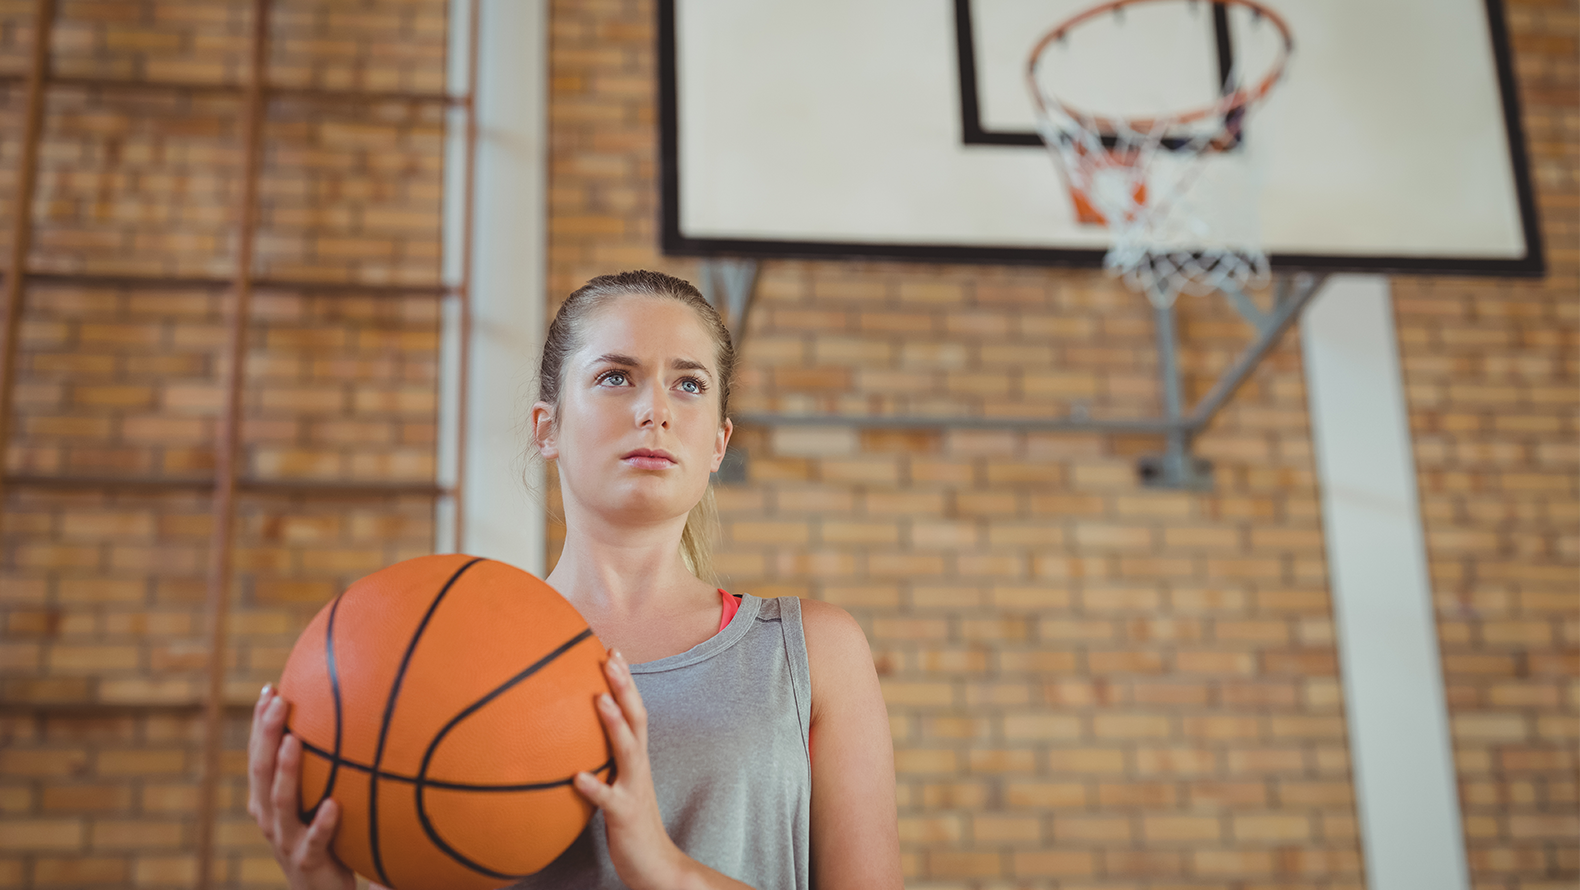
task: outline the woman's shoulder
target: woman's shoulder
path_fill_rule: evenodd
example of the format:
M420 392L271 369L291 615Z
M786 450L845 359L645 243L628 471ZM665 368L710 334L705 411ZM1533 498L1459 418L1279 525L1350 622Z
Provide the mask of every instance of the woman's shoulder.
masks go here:
M812 599L800 599L802 622L812 683L812 694L814 709L831 697L837 696L845 683L821 681L841 677L857 677L874 672L873 660L865 633L855 619L844 609L832 604Z
M866 638L860 626L848 612L839 606L819 600L800 598L799 602L804 632L810 648L815 636L820 643L837 648L851 646L858 642L863 650L867 649Z

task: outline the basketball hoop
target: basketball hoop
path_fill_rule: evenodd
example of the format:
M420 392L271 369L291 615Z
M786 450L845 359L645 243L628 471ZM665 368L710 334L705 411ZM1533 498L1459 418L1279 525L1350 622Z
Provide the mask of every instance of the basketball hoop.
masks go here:
M1171 305L1179 293L1204 294L1264 284L1270 275L1257 221L1257 161L1245 133L1245 121L1281 80L1293 47L1292 33L1281 15L1253 0L1111 0L1067 18L1035 43L1025 72L1038 117L1038 130L1069 190L1079 223L1105 225L1113 236L1104 267L1161 307ZM1105 65L1127 75L1142 68L1122 53L1145 52L1145 43L1125 36L1126 15L1166 7L1183 7L1194 18L1202 6L1212 6L1219 44L1218 96L1177 110L1147 108L1101 115L1068 94L1075 85L1107 82ZM1249 54L1262 73L1248 86L1240 87L1244 54L1231 52L1232 10L1242 15L1241 37L1261 38ZM1070 51L1075 32L1087 33L1108 25L1108 42L1094 41L1096 56L1084 61ZM1165 28L1161 39L1172 40L1178 36Z

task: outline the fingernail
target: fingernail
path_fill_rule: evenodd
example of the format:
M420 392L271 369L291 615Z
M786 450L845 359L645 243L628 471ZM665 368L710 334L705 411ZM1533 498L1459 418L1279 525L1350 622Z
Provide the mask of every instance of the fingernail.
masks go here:
M601 694L599 697L599 705L606 710L612 712L617 709L613 698L607 694Z
M284 698L276 697L270 703L267 708L267 713L272 715L284 711Z
M267 698L271 692L272 684L266 683L262 688L260 694L260 701Z

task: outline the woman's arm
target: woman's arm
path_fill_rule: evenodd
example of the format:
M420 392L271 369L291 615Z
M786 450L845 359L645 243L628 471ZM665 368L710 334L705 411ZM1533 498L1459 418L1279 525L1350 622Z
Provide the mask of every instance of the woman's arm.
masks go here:
M812 684L812 762L811 841L813 885L821 890L889 890L902 887L896 807L894 759L890 727L871 653L862 629L844 609L820 601L802 600L802 613Z

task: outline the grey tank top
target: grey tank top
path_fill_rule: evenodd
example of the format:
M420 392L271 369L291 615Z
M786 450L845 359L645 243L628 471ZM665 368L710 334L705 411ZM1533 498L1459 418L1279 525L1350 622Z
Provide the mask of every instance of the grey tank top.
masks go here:
M630 666L649 715L649 752L658 803L669 836L690 857L757 890L809 890L810 813L810 680L799 598L762 599L747 594L727 628L684 653ZM542 871L513 885L514 890L623 890L609 855L602 813L595 813L587 828L565 852Z

